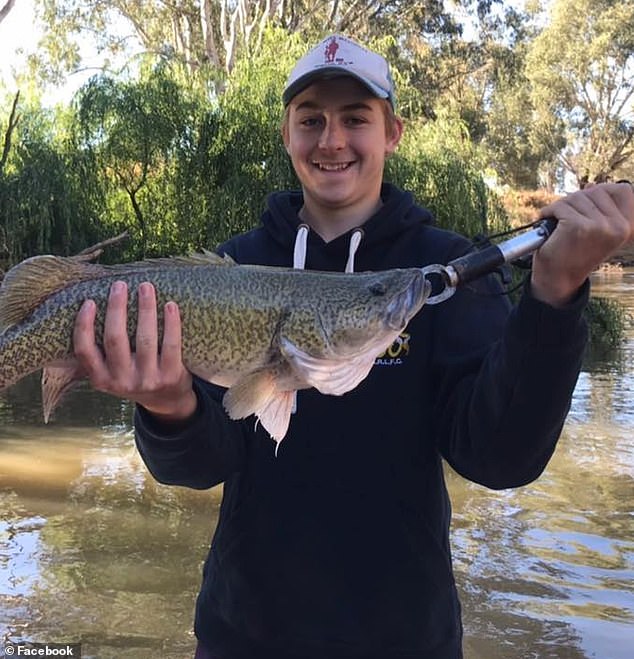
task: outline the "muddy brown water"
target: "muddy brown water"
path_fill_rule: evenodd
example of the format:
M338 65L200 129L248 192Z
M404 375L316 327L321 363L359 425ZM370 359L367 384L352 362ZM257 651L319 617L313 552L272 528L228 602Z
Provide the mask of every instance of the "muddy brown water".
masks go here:
M221 489L199 492L157 485L148 475L132 446L129 405L81 388L70 397L47 427L40 422L39 381L33 376L0 397L0 653L5 641L83 642L83 656L101 659L190 658L195 644L191 626L200 572L218 512ZM447 473L454 509L452 539L456 572L463 608L466 659L631 659L634 655L634 328L629 329L625 344L615 355L588 363L579 380L569 418L556 453L541 479L523 488L495 493ZM595 279L595 292L618 298L634 316L634 270L628 269Z

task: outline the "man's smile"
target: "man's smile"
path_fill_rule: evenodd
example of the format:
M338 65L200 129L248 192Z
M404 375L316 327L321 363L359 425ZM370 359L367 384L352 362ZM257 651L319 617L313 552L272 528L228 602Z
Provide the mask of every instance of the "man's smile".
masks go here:
M355 162L353 161L332 163L322 162L318 161L314 161L313 164L315 166L319 169L323 171L333 172L342 171L348 169Z

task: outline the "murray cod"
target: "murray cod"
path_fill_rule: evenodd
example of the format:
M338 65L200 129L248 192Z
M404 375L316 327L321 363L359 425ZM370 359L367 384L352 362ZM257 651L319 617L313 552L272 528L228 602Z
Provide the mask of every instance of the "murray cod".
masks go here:
M313 387L325 394L340 395L354 388L367 376L377 356L387 349L425 302L430 287L422 272L416 268L363 273L332 273L263 266L237 265L232 259L207 252L199 255L108 266L91 263L76 257L37 256L22 262L7 272L0 289L0 390L7 388L30 373L43 368L42 391L45 422L64 394L81 376L73 355L72 336L76 314L85 299L93 299L97 305L96 340L102 346L104 317L109 290L114 280L126 280L130 292L128 334L134 350L137 311L136 290L141 282L151 281L156 289L159 312L170 299L179 305L182 319L182 361L193 374L227 389L222 402L230 418L239 419L254 415L278 443L287 432L297 389Z

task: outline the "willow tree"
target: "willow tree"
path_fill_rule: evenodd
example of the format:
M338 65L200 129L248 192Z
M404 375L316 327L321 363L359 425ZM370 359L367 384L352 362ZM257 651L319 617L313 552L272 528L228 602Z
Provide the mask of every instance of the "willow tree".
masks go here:
M133 254L140 258L163 251L177 231L174 207L173 170L183 153L189 149L194 138L192 124L196 116L195 103L184 89L171 79L169 67L160 66L152 69L139 80L123 81L107 76L96 76L80 90L76 98L78 147L90 155L101 178L109 188L107 213L116 230L129 229L133 237ZM182 228L185 235L188 228L186 224Z
M615 176L634 156L634 3L630 0L554 0L551 6L549 23L532 44L528 53L526 73L532 86L532 100L536 111L535 118L536 136L549 146L554 157L558 158L565 169L573 175L581 187L586 181L602 182ZM563 133L566 148L560 149L559 141Z
M67 110L46 111L36 105L25 103L19 109L19 123L16 95L9 120L12 127L10 148L5 144L0 172L0 257L5 267L29 256L41 253L72 254L101 239L94 201L99 192L99 187L93 175L94 171L69 142L70 118Z

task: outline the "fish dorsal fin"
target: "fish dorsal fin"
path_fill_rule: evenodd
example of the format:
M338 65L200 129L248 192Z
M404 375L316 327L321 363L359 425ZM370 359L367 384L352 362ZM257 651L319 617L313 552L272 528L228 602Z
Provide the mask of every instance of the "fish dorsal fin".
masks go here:
M110 271L135 271L139 269L157 267L210 266L208 265L223 266L234 266L238 264L227 253L222 256L208 250L204 250L199 253L195 253L185 256L174 256L149 259L142 261L104 267Z
M108 276L121 276L161 268L192 266L236 266L235 261L228 255L220 256L205 249L203 252L185 256L167 257L114 265L105 265L90 263L87 256L62 257L51 255L44 255L32 257L18 264L7 272L0 288L0 332L21 321L47 298L67 286L72 284Z
M104 266L87 262L85 257L61 257L49 255L43 255L27 259L10 269L6 274L0 287L0 332L8 327L19 322L31 312L48 297L69 284L98 277L104 274Z

